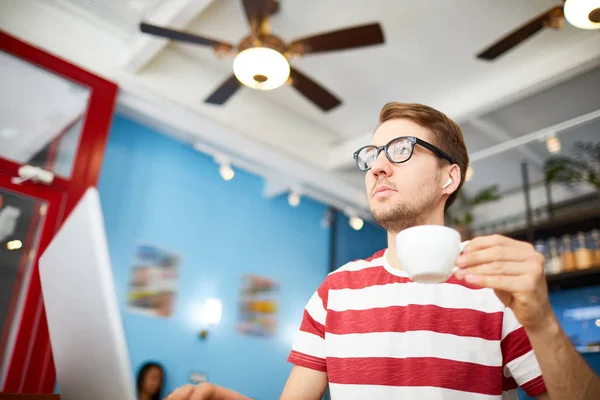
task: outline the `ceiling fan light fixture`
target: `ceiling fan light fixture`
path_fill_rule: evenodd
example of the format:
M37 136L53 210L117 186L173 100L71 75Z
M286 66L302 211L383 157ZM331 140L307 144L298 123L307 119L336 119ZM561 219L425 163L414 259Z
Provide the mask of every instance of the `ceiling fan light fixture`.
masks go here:
M564 13L565 17L570 24L578 28L591 30L592 29L600 29L600 0L566 0L564 7Z
M273 49L266 47L251 47L240 52L235 58L233 64L233 72L237 79L243 84L248 87L260 90L270 90L275 89L285 84L289 77L290 73L290 66L288 61L284 55Z

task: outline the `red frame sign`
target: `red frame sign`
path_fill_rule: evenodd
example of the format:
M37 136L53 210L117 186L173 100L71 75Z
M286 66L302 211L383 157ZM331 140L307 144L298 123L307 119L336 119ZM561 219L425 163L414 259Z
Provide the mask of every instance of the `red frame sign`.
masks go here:
M50 203L44 224L53 228L42 234L38 255L41 254L64 219L77 203L88 187L97 185L115 105L118 88L116 84L0 30L0 50L65 78L89 89L91 93L73 166L73 172L70 179L56 177L50 187L40 187L28 182L18 186L6 181L6 176L0 179L2 186L21 193L46 200ZM55 383L55 372L52 360L48 332L43 305L36 258L24 305L16 340L5 381L4 392L41 393L52 393ZM17 176L21 164L0 158L0 172L10 176Z

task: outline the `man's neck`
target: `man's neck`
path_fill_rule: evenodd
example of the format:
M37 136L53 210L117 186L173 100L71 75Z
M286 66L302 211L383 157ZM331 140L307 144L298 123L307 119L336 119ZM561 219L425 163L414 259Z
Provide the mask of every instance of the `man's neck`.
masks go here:
M395 239L397 232L392 232L388 231L387 234L388 247L387 256L387 260L390 266L396 269L403 270L396 255L396 246ZM444 217L443 212L440 214L433 215L428 218L426 218L416 224L415 226L420 225L444 225Z

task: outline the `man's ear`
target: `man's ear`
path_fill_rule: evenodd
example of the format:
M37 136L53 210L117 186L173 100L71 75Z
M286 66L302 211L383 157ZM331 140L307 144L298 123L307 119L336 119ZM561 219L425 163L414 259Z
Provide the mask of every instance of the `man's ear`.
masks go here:
M447 172L447 177L442 187L442 193L449 196L457 190L461 182L461 174L460 167L454 163Z

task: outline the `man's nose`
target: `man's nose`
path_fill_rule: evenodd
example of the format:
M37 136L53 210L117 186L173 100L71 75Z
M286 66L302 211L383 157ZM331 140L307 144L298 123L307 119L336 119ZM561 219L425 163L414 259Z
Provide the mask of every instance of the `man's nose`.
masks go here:
M390 176L392 172L392 166L390 162L387 158L383 150L380 151L371 168L371 172L376 176L382 175Z

